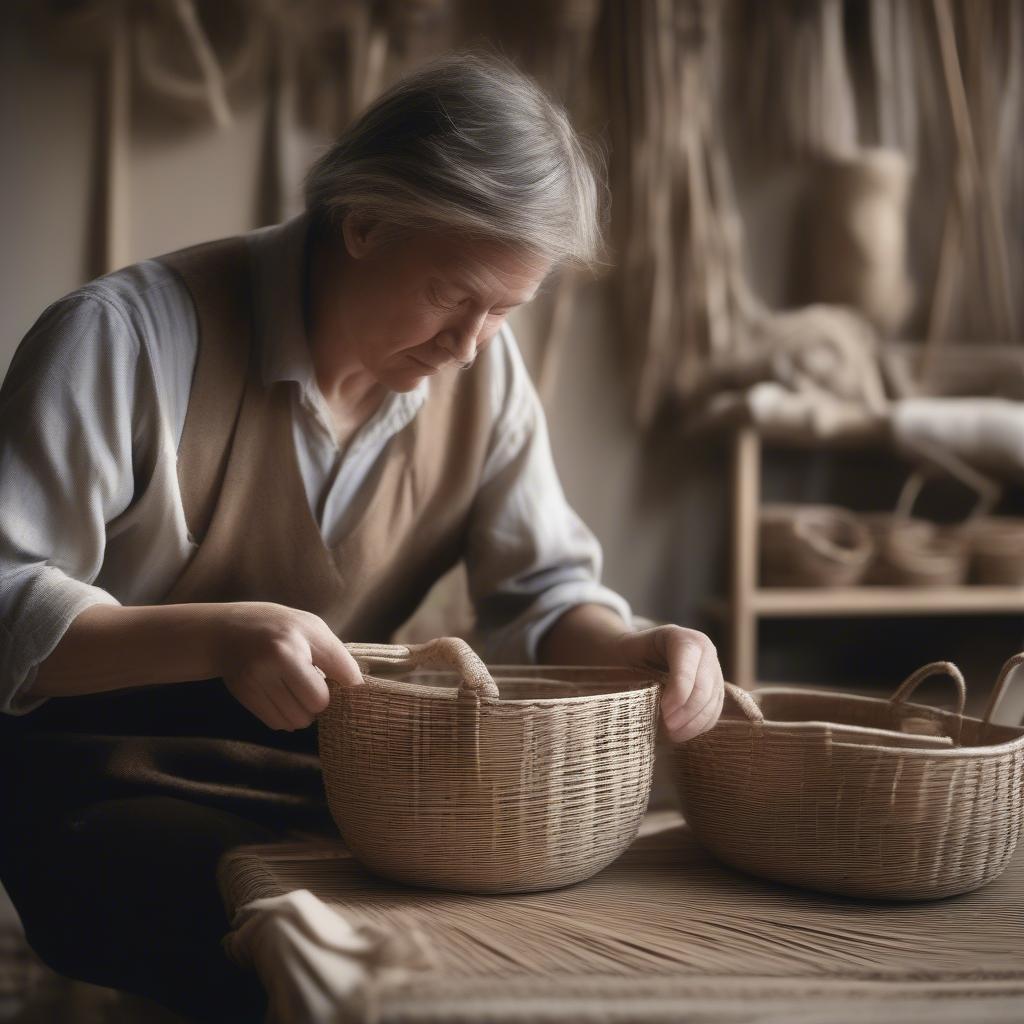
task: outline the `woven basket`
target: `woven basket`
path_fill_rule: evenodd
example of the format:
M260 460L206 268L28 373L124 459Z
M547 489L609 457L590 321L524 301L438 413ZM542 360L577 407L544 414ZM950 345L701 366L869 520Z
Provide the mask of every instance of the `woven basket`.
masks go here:
M760 526L761 570L763 583L768 586L848 586L860 581L873 553L873 542L870 533L856 515L840 507L824 505L768 504L761 509Z
M959 585L966 579L970 557L970 543L962 528L941 526L929 521L880 513L863 515L862 520L871 531L875 541L875 554L865 578L867 584L931 587Z
M652 775L661 683L650 675L616 668L486 668L464 641L448 638L414 646L348 645L364 673L364 686L331 686L331 703L319 720L319 749L329 807L339 830L355 856L374 873L409 884L467 892L519 892L560 887L591 876L616 858L632 843L647 805Z
M970 524L969 530L972 577L976 583L996 585L1024 585L1024 518L993 516L981 518Z
M1012 669L1024 661L1023 653L1006 662L982 720L964 717L965 687L958 669L946 661L925 666L907 679L889 700L772 686L749 693L729 685L732 706L711 731L675 748L675 779L685 817L699 841L720 859L743 871L796 886L867 898L910 900L949 896L978 888L1000 875L1014 853L1024 822L1024 729L992 724L991 720L1008 683ZM946 712L906 702L923 678L940 673L950 676L957 687L957 711Z

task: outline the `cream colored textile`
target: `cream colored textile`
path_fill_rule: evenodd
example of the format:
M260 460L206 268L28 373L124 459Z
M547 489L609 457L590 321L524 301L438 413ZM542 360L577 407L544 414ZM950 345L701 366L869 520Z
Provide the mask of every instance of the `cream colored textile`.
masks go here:
M914 398L895 403L892 412L893 435L898 445L913 455L923 443L949 451L969 464L1000 479L1018 482L1024 481L1024 403L1005 399L1004 398Z
M380 984L396 988L410 972L428 969L433 963L424 935L415 927L404 929L364 922L355 922L302 888L286 894L254 900L235 913L232 932L223 940L228 955L242 966L255 968L268 991L269 1003L266 1024L282 1024L361 1021L375 1017L375 991Z

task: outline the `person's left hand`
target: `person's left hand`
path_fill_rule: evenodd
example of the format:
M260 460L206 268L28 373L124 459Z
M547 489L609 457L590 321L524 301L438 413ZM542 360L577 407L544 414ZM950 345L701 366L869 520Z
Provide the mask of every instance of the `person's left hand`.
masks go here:
M670 739L675 742L689 740L712 728L720 716L724 698L724 681L715 646L706 635L698 631L674 625L664 625L621 635L615 642L616 661L640 669L653 669L668 675L661 699L662 719Z

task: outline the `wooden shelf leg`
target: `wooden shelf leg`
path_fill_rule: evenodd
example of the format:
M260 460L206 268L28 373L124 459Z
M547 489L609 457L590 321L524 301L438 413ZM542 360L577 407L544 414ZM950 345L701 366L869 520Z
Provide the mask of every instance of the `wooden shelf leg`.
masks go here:
M748 689L756 683L757 638L757 621L754 601L758 569L758 512L760 501L761 446L759 436L752 428L742 428L735 434L732 463L732 538L730 652L729 670L732 683Z

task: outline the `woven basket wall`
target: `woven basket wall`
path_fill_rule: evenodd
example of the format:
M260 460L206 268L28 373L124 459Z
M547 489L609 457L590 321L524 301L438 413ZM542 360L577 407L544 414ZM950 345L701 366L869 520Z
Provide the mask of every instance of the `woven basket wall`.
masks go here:
M983 720L963 716L965 689L957 667L944 662L926 666L909 678L889 701L829 692L770 686L749 694L730 685L726 712L713 730L676 748L674 770L683 812L699 841L723 861L750 873L796 886L866 898L925 899L954 895L980 887L1002 873L1014 852L1024 824L1024 729L990 723L1014 667L1024 659L1020 654L1005 665ZM942 671L958 686L957 711L946 712L906 702L920 680Z
M970 554L969 540L963 529L942 527L929 521L890 514L865 514L860 517L871 531L875 542L875 555L870 564L865 581L872 584L932 587L950 586L962 584L967 577Z
M849 586L860 581L874 552L874 543L870 532L854 513L840 507L825 505L768 503L761 508L759 525L762 583L767 586Z
M320 755L330 809L340 832L356 857L374 873L409 884L469 892L514 892L552 888L585 879L607 865L631 844L646 808L652 776L660 690L659 680L627 669L506 667L487 670L464 643L448 639L410 647L350 645L365 674L362 687L332 686L331 703L319 720ZM442 670L454 660L460 665L458 673Z
M971 566L973 579L979 584L1002 585L1024 585L1024 519L1017 517L1001 517L994 516L981 518L970 524L969 530L972 562Z

